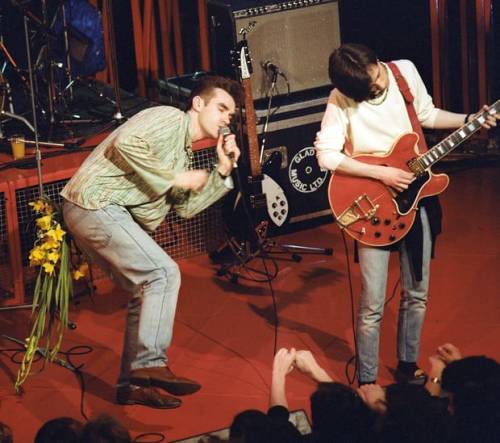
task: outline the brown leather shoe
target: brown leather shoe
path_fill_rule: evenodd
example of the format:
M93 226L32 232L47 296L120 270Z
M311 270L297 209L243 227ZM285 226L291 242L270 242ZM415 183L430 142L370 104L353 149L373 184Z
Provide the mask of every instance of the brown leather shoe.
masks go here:
M183 377L177 376L167 367L148 367L146 368L142 368L131 371L130 378L130 382L135 385L142 386L153 386L161 388L174 395L184 395L191 394L197 391L201 388L201 385L195 381Z
M180 399L167 395L161 393L153 387L124 386L117 388L116 397L116 403L123 405L141 405L161 409L178 408L182 403Z

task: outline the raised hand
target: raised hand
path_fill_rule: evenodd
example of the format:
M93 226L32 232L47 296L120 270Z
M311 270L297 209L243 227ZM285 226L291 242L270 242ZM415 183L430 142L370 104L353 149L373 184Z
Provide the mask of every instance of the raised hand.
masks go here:
M199 191L206 185L209 176L207 170L190 170L179 173L175 176L173 186L183 189L195 191Z
M225 176L228 176L236 165L240 155L240 151L236 143L236 138L234 134L230 134L226 136L220 135L219 136L216 149L218 158L218 163L217 168L220 173Z

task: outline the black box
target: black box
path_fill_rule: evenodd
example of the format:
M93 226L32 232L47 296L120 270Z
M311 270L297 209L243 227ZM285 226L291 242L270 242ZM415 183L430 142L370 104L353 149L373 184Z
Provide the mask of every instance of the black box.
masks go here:
M320 124L326 107L330 87L324 87L298 93L285 97L278 97L273 100L266 134L263 133L267 112L267 100L258 100L255 105L258 123L257 128L260 144L264 143L263 165L275 150L281 153L282 161L278 177L272 177L282 188L288 203L288 216L286 221L280 228L270 223L271 234L290 232L296 230L311 227L318 224L333 221L333 216L330 208L328 196L328 187L330 176L329 171L320 169L313 146L314 139L320 128Z

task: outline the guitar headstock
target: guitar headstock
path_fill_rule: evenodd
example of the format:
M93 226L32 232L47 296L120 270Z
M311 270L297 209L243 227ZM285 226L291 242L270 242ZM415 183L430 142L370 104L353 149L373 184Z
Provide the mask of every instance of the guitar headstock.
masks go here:
M250 53L247 40L245 38L238 43L234 51L232 51L233 61L233 67L238 70L239 75L242 80L250 78L253 71Z

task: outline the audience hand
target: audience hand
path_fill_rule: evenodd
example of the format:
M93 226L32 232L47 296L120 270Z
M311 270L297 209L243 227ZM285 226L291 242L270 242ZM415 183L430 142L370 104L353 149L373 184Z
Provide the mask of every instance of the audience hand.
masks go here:
M439 357L443 360L446 365L453 361L461 359L462 357L460 350L452 344L448 343L442 345L437 348L437 353Z
M293 347L289 350L285 348L279 349L274 358L273 367L273 376L285 376L290 373L293 369L296 356L296 351Z
M377 384L367 384L363 385L357 389L358 394L367 406L371 409L375 411L380 413L384 413L387 407L386 402L385 392L381 386Z
M331 378L317 362L311 352L307 350L299 350L296 354L295 363L298 369L303 373L309 376L318 382L330 382L333 380Z

